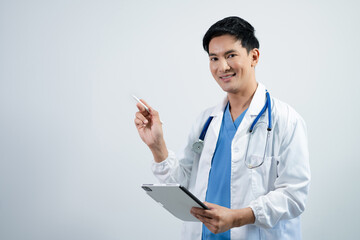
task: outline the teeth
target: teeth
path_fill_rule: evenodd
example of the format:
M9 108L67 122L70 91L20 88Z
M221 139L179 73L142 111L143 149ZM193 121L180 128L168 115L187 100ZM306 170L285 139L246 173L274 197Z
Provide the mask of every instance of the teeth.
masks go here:
M235 75L233 74L234 75L229 75L224 77L220 77L220 78L225 79L227 79Z

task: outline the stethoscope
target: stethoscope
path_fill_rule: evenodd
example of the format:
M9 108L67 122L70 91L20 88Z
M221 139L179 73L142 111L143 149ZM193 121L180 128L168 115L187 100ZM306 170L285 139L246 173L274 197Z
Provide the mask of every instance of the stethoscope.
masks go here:
M259 167L263 164L265 159L268 146L268 141L270 137L270 133L272 129L271 112L271 101L269 92L266 89L266 101L264 106L255 119L251 125L249 129L250 136L249 137L249 141L246 150L245 158L244 162L246 166L250 169L251 169ZM258 163L253 164L249 163L247 158L248 154L248 152L251 140L254 133L254 128L259 119L264 113L268 108L268 123L266 141L265 146L264 153L262 157L262 161ZM195 153L201 154L202 151L204 146L204 141L206 133L211 122L214 116L210 116L207 120L203 128L198 140L193 144L192 148Z

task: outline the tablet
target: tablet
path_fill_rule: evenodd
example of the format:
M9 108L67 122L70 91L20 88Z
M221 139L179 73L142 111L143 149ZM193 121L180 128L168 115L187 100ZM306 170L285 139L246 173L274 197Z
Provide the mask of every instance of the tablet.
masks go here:
M143 184L142 187L151 198L152 198L162 206L173 215L178 218L184 221L199 222L199 220L193 216L190 212L192 207L197 207L205 209L210 209L205 205L196 197L184 187L179 184Z

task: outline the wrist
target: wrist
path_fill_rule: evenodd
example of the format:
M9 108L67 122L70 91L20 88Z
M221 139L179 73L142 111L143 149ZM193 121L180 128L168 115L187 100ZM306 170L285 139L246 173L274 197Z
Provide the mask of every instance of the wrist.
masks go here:
M249 207L241 209L239 209L235 210L235 216L234 221L233 223L234 227L240 227L249 224L253 224L255 221L255 216L251 208Z
M149 147L153 155L155 162L159 163L165 160L168 156L168 151L166 145L164 141L159 142L161 143L152 144L154 145L150 146Z

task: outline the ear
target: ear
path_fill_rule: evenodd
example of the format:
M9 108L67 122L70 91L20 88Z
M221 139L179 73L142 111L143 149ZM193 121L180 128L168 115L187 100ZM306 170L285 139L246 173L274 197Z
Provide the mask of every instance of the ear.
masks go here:
M250 53L251 57L251 67L255 67L257 64L259 60L260 54L259 49L255 48L253 49L252 49Z

